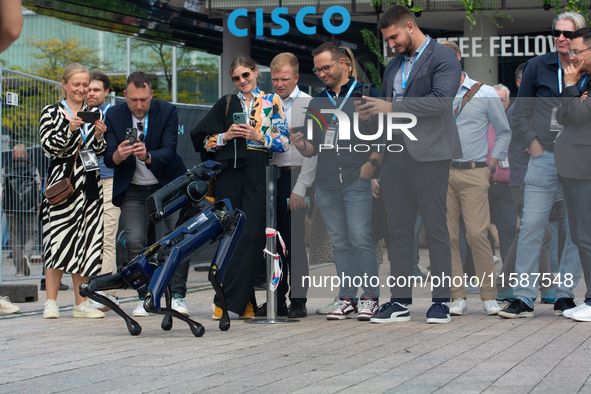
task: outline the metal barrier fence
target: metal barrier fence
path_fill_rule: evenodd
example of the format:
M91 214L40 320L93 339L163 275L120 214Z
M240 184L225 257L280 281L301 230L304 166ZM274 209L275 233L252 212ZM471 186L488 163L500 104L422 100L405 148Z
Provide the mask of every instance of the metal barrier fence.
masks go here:
M3 280L20 279L23 275L31 278L42 277L43 269L41 227L38 217L41 189L49 161L43 154L39 139L39 122L42 110L48 104L56 103L59 98L59 83L20 72L3 68L0 63L0 93L1 155L2 191L0 244L3 248L0 257L0 284Z

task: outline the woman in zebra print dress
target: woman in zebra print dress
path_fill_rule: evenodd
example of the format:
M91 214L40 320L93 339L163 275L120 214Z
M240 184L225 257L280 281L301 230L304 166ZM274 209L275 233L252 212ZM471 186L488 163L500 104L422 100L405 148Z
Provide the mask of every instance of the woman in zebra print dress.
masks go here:
M102 187L98 170L86 171L79 156L74 164L74 157L81 141L80 150L92 151L99 157L103 156L106 146L103 134L106 130L102 115L94 124L85 123L77 115L78 111L98 111L98 109L90 109L84 101L88 90L90 74L86 68L74 62L63 73L61 90L63 99L59 104L46 106L43 110L40 121L40 138L44 154L52 159L46 179L46 189L69 175L74 165L71 182L75 193L65 201L52 206L44 195L41 209L43 232L44 257L46 268L46 282L47 300L45 304L44 318L59 318L57 296L61 279L64 272L72 274L75 296L74 317L97 318L104 317L103 312L96 310L89 300L79 295L79 286L87 281L88 277L100 273L102 258L103 222Z

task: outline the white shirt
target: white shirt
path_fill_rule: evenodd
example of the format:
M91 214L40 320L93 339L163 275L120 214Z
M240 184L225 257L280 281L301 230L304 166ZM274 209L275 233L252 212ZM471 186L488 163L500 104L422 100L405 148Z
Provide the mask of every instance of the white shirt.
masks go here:
M317 160L317 156L310 158L306 158L296 149L289 149L289 151L280 153L276 152L270 164L278 167L301 166L301 170L292 192L302 197L305 197L307 188L311 186L315 179ZM288 109L286 115L287 123L289 127L303 126L305 118L305 108L310 100L311 96L303 92L296 86L289 96L283 100L284 107Z
M159 182L153 174L147 167L145 163L136 157L136 168L133 179L130 183L143 186L158 184ZM142 122L133 115L132 116L132 127L137 129L137 124Z

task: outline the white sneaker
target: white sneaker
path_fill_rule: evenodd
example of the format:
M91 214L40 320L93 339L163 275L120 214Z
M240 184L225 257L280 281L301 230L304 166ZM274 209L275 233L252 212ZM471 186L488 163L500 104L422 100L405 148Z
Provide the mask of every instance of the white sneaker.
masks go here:
M575 321L584 322L591 322L591 306L590 306L585 303L582 303L584 304L578 306L579 309L571 315L571 319Z
M377 313L379 308L379 304L377 300L373 299L368 299L366 300L360 300L360 307L357 318L361 321L369 321Z
M3 314L10 314L20 312L20 308L17 306L11 303L8 297L6 297L0 296L0 315Z
M340 301L339 296L335 297L335 298L333 302L324 307L319 308L316 310L316 314L323 315L327 315L331 312L334 311L337 305Z
M562 312L562 315L568 318L572 318L572 315L577 312L585 305L586 305L584 301L583 301L573 308L567 309Z
M498 305L496 299L489 299L491 300L487 300L483 301L483 306L484 310L487 315L497 315L498 313L501 309Z
M152 315L152 313L148 313L144 308L144 300L140 300L137 306L134 310L132 314L133 317L147 317Z
M57 300L51 300L49 299L44 303L45 307L43 315L44 319L59 318L59 307L56 301Z
M180 313L185 316L190 316L190 314L186 306L186 301L184 297L182 298L174 298L171 305L172 309Z
M91 300L87 298L86 300L78 305L74 306L73 311L73 318L104 318L105 314L92 306Z
M456 316L460 316L466 314L467 314L467 304L466 300L462 298L457 298L459 299L454 300L450 308L450 315Z

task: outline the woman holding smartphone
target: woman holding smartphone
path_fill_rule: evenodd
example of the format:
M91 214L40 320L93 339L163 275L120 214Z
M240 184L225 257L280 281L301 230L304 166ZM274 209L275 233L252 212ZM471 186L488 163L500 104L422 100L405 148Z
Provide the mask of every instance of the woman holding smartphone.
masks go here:
M237 95L228 95L221 98L191 134L196 151L211 154L208 156L222 164L222 173L215 179L215 200L229 198L233 207L245 212L247 219L241 238L230 262L224 278L223 286L226 293L228 309L244 319L253 319L256 302L254 295L254 286L259 270L264 262L262 253L265 246L266 196L265 167L269 164L269 151L284 152L289 149L289 132L282 103L279 95L263 93L257 86L258 70L253 60L247 56L238 56L230 65L230 74L235 85L239 91ZM213 319L220 319L222 314L221 308L216 304Z
M102 258L103 221L102 188L98 170L86 169L78 151L95 158L103 156L106 146L103 135L106 130L102 115L98 109L90 109L84 101L88 92L90 73L86 68L73 62L64 72L61 78L61 100L58 104L46 106L43 110L40 121L40 139L44 154L52 159L46 178L45 191L72 174L70 181L75 193L59 204L51 205L44 193L41 209L43 232L44 261L46 268L46 285L47 299L45 303L44 318L59 318L59 308L57 302L57 297L61 279L64 272L71 274L74 286L75 302L73 317L82 318L104 318L104 313L94 308L91 302L79 294L79 286L87 281L88 277L100 273ZM99 119L92 123L86 123L78 115L78 111L99 111Z

